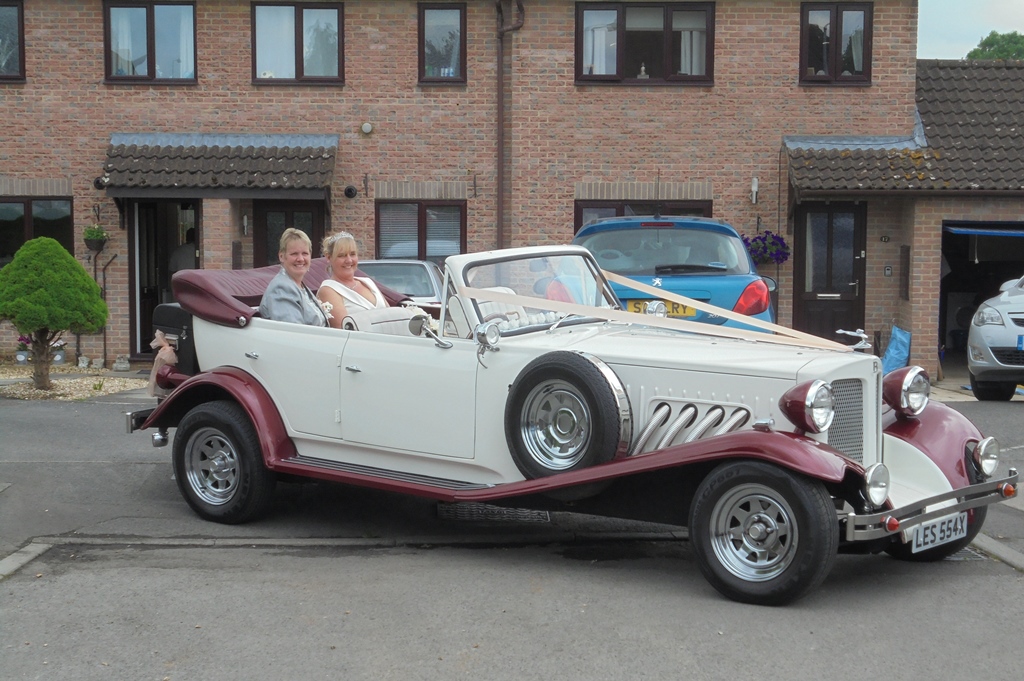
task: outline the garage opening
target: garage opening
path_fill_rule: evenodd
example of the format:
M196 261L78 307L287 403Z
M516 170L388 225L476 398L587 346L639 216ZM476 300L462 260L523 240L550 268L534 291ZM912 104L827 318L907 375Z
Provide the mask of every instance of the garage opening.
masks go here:
M975 311L982 302L999 294L999 287L1003 282L1024 276L1024 222L998 222L944 221L942 241L942 276L940 290L940 314L939 335L947 353L965 353L969 325Z

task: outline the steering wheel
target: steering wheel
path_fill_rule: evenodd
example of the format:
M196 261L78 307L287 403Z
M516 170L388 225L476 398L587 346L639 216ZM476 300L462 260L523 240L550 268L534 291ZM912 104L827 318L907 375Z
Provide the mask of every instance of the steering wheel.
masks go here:
M511 321L507 313L501 312L493 312L483 317L482 322L487 323L485 322L491 321L496 319L500 319L504 321Z
M605 249L598 252L597 255L598 260L603 261L610 261L625 257L624 253L618 250L612 249Z

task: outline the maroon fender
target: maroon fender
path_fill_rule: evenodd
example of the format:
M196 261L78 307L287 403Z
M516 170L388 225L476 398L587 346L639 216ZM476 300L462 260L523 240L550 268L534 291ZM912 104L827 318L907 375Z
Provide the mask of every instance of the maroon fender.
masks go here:
M862 468L827 445L819 443L799 434L783 432L764 432L747 430L685 444L676 445L652 452L623 459L617 459L591 467L541 478L500 485L480 490L461 491L444 495L458 501L479 501L531 494L636 474L705 462L718 462L730 459L755 459L778 465L809 477L832 483L840 483L849 469L863 474Z
M247 413L258 435L264 461L269 469L273 469L279 460L295 456L296 450L292 441L288 436L284 423L276 406L261 384L243 370L232 367L220 367L215 369L190 377L177 386L158 406L143 424L142 429L153 427L165 428L176 427L188 411L199 404L215 400L229 399L238 403Z
M884 432L904 441L925 453L941 470L954 489L972 484L967 468L965 453L969 443L983 440L983 435L971 421L958 412L940 403L930 401L924 411L916 417L897 418L885 427Z

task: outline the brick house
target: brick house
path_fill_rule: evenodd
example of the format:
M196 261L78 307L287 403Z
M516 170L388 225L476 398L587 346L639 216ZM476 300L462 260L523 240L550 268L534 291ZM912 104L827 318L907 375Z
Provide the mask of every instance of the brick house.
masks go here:
M789 263L763 272L779 279L779 321L829 336L839 326L886 334L894 320L915 333L912 361L935 371L944 222L1024 222L1024 191L1007 187L945 186L861 181L859 159L871 158L880 178L891 154L907 149L898 172L947 161L954 148L933 154L917 63L917 0L842 3L748 0L705 2L588 2L527 0L286 2L214 1L0 0L0 265L28 238L45 234L59 239L101 282L111 313L106 331L71 342L84 355L147 357L151 308L169 297L169 256L193 227L199 268L247 267L276 261L276 237L286 225L303 227L316 239L342 228L355 234L365 258L410 251L423 258L505 246L566 242L589 218L628 213L701 214L723 219L748 236L766 229L783 234L795 250ZM81 230L98 221L112 236L98 254L85 248ZM956 126L947 123L942 144L959 145ZM0 347L13 347L13 330L0 326Z

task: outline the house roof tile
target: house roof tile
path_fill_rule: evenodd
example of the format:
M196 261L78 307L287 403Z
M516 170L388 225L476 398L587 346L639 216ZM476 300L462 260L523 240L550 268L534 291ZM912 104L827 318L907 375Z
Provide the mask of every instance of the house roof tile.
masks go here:
M279 135L153 134L114 134L111 138L103 175L99 180L107 189L241 189L250 190L301 189L318 190L331 187L339 138L331 135Z
M800 191L1024 191L1024 123L1019 114L1024 107L1024 61L983 61L919 60L917 64L917 105L920 121L918 130L901 145L898 140L877 138L788 138L784 141L789 161L789 181Z

